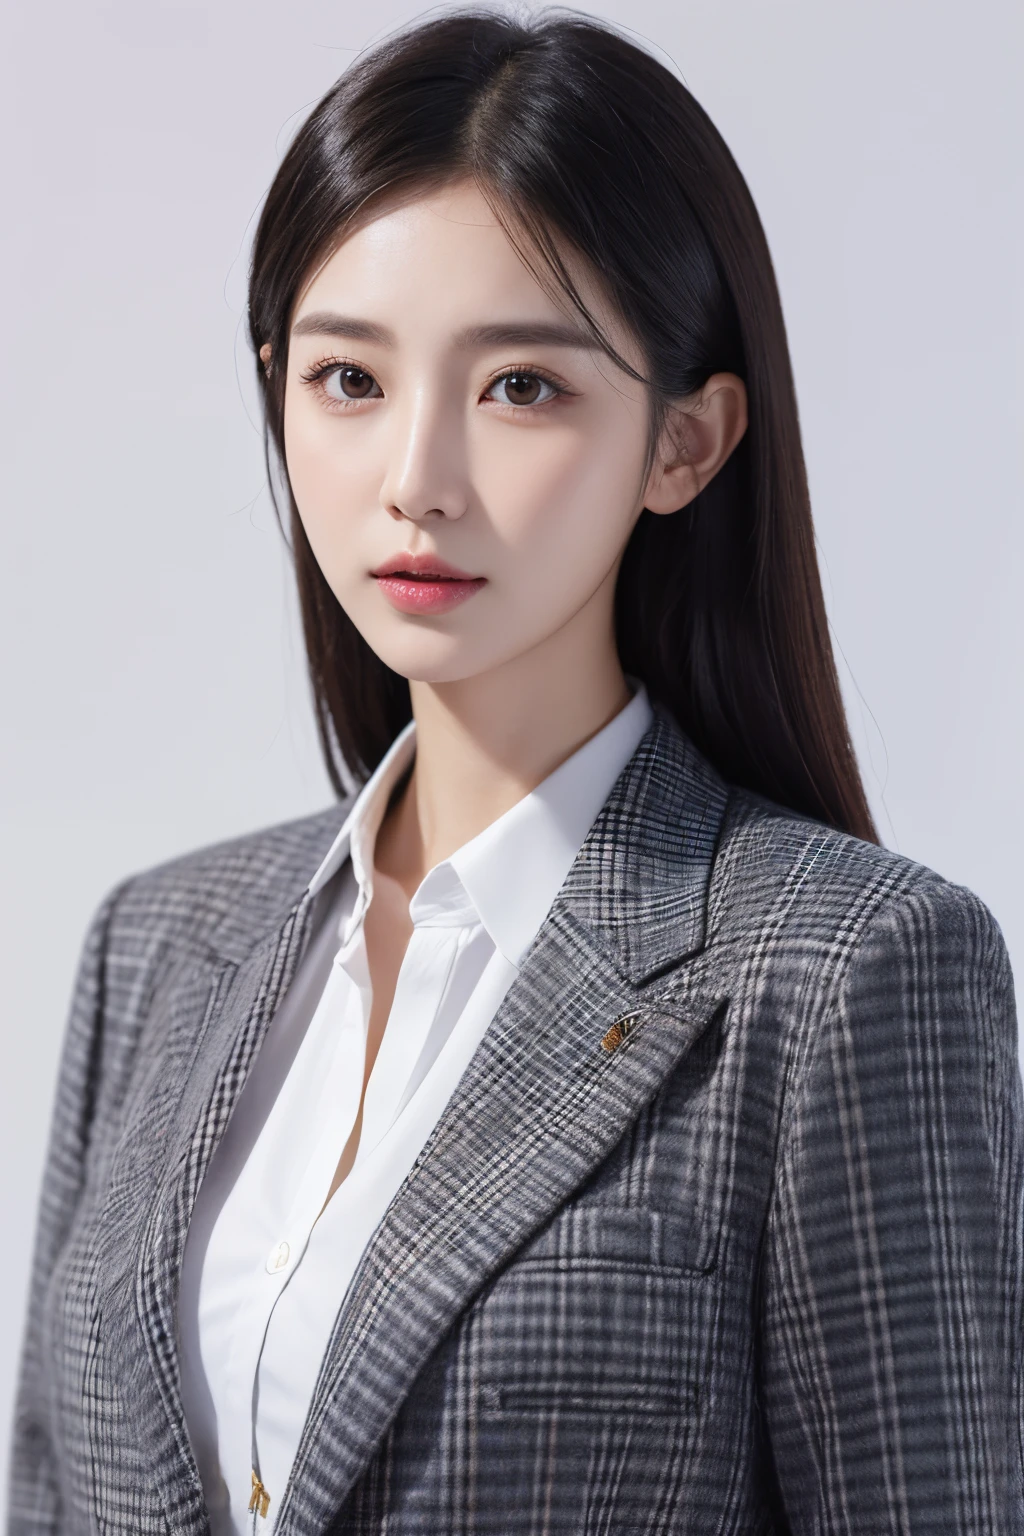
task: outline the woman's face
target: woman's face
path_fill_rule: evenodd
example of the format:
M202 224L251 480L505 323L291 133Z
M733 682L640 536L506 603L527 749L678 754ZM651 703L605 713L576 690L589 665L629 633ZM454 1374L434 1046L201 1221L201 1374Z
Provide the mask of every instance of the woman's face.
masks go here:
M479 675L537 648L568 625L611 630L615 576L625 544L644 503L649 410L645 390L592 345L582 327L548 296L520 259L476 186L461 182L382 212L346 238L301 294L292 319L285 398L285 446L290 483L313 552L337 599L374 651L399 674L431 684ZM623 356L639 368L643 360L594 285L577 273L584 298Z

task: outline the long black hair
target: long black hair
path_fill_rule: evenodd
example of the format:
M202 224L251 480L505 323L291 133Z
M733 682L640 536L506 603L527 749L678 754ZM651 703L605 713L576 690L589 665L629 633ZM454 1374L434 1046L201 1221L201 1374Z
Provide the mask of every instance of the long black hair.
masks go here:
M690 505L668 517L642 511L620 564L615 605L617 643L623 668L640 678L727 779L861 837L877 840L850 740L826 623L788 346L769 250L749 189L720 134L683 84L657 60L611 27L574 12L547 11L525 20L498 13L458 10L407 28L360 57L312 111L285 156L262 209L253 249L249 313L253 349L271 343L270 368L257 367L269 440L283 475L317 721L331 782L342 787L339 756L357 780L370 773L411 714L408 682L377 657L338 603L314 559L287 481L282 432L289 321L302 281L374 199L472 177L519 249L568 300L617 362L623 364L588 313L559 252L564 241L598 273L645 357L653 435L668 401L692 395L718 370L740 374L749 394L749 429L722 469Z

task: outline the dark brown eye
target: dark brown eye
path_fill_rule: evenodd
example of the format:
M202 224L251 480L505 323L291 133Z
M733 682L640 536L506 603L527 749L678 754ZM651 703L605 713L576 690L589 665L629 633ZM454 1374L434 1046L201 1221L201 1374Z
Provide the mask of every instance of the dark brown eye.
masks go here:
M363 398L369 394L372 389L374 381L369 374L358 368L345 368L340 371L340 381L343 392L351 398Z
M512 403L521 404L529 404L534 402L540 394L541 381L534 375L526 374L513 374L506 377L504 381L507 396Z
M500 376L487 392L500 403L521 406L527 406L546 402L559 392L554 386L537 374L524 371L516 371Z
M370 397L377 387L373 376L358 367L346 365L331 371L324 381L324 387L328 396L337 399L358 400Z

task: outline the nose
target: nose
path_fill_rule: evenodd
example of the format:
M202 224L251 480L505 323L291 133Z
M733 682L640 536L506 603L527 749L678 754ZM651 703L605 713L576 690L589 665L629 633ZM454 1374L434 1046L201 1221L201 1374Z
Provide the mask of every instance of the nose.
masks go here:
M441 388L424 384L392 409L388 449L388 461L380 492L381 505L393 516L417 522L433 518L457 519L465 513L469 500L466 470L466 449L463 424L457 405L445 401Z

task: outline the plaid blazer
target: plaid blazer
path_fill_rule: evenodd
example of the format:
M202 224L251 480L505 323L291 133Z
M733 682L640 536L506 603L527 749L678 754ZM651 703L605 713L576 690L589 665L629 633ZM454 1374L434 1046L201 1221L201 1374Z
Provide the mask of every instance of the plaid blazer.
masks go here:
M369 1244L335 1324L276 1527L281 1536L608 1536L681 1533L1024 1533L1022 1374L1024 1121L1010 970L999 928L978 898L918 865L726 785L661 710L601 810L514 983L431 1137ZM16 1427L9 1532L200 1536L209 1527L179 1401L175 1340L176 1283L192 1202L267 1025L316 921L305 887L340 825L346 806L198 852L126 881L104 901L86 941L63 1058L42 1203Z

